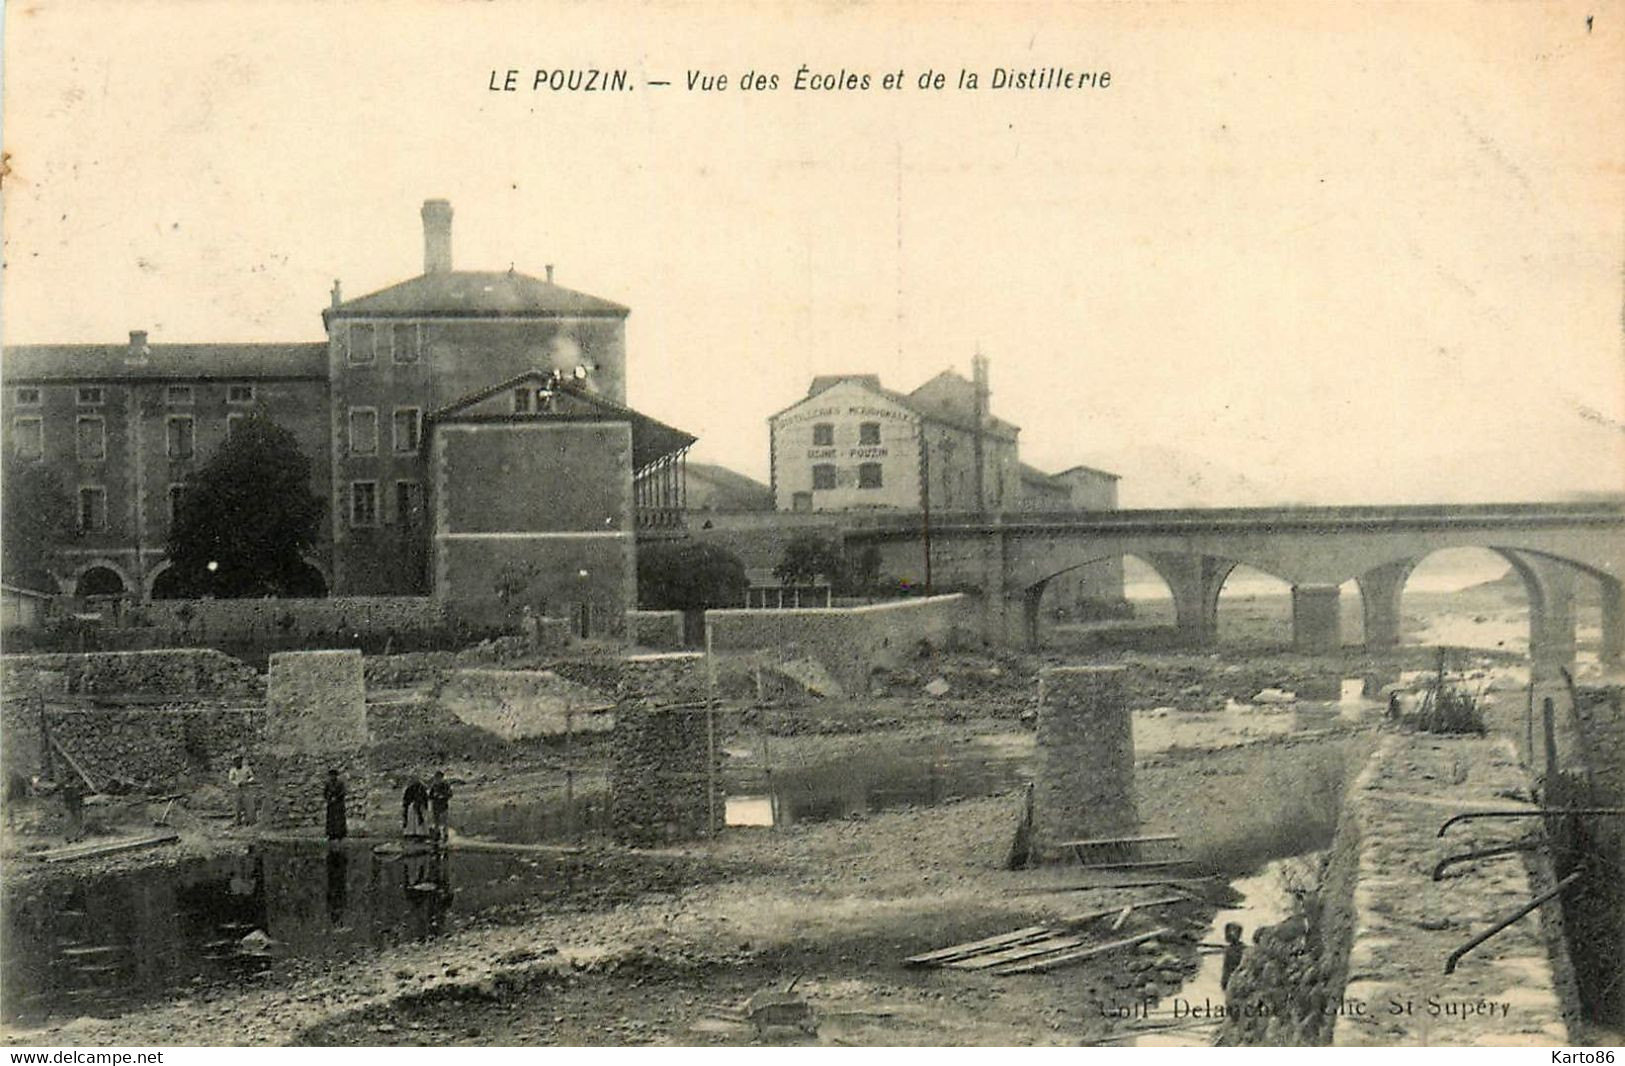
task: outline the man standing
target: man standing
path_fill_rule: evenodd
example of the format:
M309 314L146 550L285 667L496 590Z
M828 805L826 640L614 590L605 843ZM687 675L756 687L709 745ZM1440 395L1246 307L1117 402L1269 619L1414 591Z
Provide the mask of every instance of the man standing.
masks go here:
M228 771L228 779L234 790L235 796L235 825L240 826L252 825L255 820L253 789L255 782L254 773L242 755L235 758L233 767Z
M443 771L436 770L428 787L428 797L430 801L433 820L434 839L439 843L445 843L449 838L448 815L449 801L453 793L450 783L445 779Z
M70 776L65 781L60 790L66 814L66 841L71 844L81 839L85 834L83 809L85 789L76 776Z

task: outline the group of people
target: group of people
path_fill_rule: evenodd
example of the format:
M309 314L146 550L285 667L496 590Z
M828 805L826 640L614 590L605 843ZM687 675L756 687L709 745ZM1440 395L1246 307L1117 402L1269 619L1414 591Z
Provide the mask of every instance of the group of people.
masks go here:
M438 843L446 842L449 836L448 821L449 803L454 790L442 771L436 771L427 784L414 776L406 786L402 799L402 835L414 837L429 837ZM330 768L323 784L326 838L330 841L344 840L348 834L348 787L338 768ZM237 756L227 775L235 798L235 825L250 826L257 821L256 777L244 757Z
M442 771L436 771L426 785L419 777L413 777L405 787L402 797L402 836L419 837L428 836L437 843L447 842L449 835L448 819L449 803L454 790ZM425 820L426 810L432 817L432 824Z

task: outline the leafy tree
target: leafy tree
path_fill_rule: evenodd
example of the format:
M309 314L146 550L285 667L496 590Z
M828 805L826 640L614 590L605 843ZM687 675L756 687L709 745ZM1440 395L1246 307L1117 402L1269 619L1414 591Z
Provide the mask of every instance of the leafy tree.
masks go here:
M788 543L774 571L775 576L786 585L805 585L814 583L818 578L827 579L837 595L862 595L874 592L879 583L880 557L879 549L870 544L854 557L848 557L836 543L815 534L800 534Z
M687 541L675 543L656 543L638 550L638 596L640 605L647 609L688 611L740 606L749 584L741 559L720 546Z
M834 543L815 534L799 534L787 544L779 562L774 569L775 576L786 585L806 585L821 577L835 584L843 569L842 553Z
M288 594L304 588L308 567L301 557L314 546L324 510L324 502L309 489L311 461L303 454L294 435L259 412L236 424L230 437L185 484L167 545L179 589L190 596L207 594L222 598Z
M50 550L74 534L73 501L54 472L43 464L19 460L8 456L0 476L3 481L3 498L0 502L0 580L15 586L55 592L55 585L47 566Z

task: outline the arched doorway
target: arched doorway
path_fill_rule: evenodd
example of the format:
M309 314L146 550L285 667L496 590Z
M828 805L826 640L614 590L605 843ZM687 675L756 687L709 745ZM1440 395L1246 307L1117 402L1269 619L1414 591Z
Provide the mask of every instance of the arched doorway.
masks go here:
M151 583L150 598L154 600L166 600L187 598L187 592L182 583L179 573L172 564L164 564L163 568L156 574Z
M75 584L74 594L81 598L106 598L123 596L126 591L126 584L121 574L110 566L102 565L93 565L80 573Z
M316 598L325 597L328 593L327 581L321 571L307 562L295 573L290 575L283 595L296 598Z

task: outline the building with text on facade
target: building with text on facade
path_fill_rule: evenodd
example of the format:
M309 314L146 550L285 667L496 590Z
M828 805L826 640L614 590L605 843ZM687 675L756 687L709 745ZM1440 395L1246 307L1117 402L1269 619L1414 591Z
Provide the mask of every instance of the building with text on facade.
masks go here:
M1119 476L1089 466L1076 466L1060 474L1049 475L1019 460L1019 427L990 413L989 360L977 354L970 379L947 369L906 394L883 387L878 375L868 373L815 376L804 398L769 417L771 486L777 511L797 513L849 513L880 510L918 512L926 522L933 515L1116 509ZM1057 604L1119 603L1123 597L1121 561L1108 561L1078 569L1050 592Z
M174 504L188 477L227 438L236 419L258 410L293 433L312 462L313 490L329 504L323 537L309 558L308 594L435 595L479 612L499 610L494 591L503 571L526 571L549 612L606 633L621 629L621 612L635 602L635 539L640 528L680 524L684 457L694 438L626 408L625 307L557 284L514 271L462 271L452 268L451 206L441 199L423 204L424 273L379 291L345 301L336 282L323 318L326 342L282 344L149 344L141 331L118 345L18 345L5 349L4 426L15 457L49 465L76 500L76 536L54 548L52 572L64 594L165 597L165 547Z

